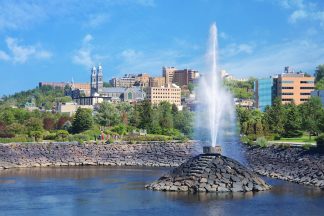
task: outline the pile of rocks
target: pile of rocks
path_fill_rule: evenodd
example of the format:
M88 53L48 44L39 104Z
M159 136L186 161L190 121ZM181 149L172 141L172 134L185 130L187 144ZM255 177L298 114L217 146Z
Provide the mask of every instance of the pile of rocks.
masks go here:
M102 144L90 143L82 144L66 142L67 143L22 143L0 144L0 170L4 169L24 167L57 166L99 165L118 166L141 166L164 167L175 167L180 165L195 154L194 144L190 142L186 143L166 142L150 142L138 144Z
M324 190L324 155L319 153L315 150L306 150L302 148L298 147L286 147L274 145L266 148L254 147L247 147L246 150L247 159L251 167L256 173L274 178L285 180L301 184L311 185L323 188Z
M188 160L188 161L173 170L169 173L163 176L158 180L146 186L146 188L153 190L166 191L179 191L202 192L237 192L260 191L271 189L269 188L271 187L255 174L236 161L227 157L217 154L202 154Z

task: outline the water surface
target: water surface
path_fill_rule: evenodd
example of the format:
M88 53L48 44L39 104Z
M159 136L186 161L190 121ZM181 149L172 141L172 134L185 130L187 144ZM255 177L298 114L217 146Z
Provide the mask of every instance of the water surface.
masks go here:
M145 190L144 185L156 179L169 170L158 168L122 168L100 167L68 167L64 168L32 168L4 170L0 171L0 215L129 215L154 215L159 216L166 215L170 216L175 215L300 215L323 215L324 209L324 192L318 189L277 180L266 179L273 186L273 190L267 192L251 193L222 194L218 195L212 194L193 194L170 192L160 192Z

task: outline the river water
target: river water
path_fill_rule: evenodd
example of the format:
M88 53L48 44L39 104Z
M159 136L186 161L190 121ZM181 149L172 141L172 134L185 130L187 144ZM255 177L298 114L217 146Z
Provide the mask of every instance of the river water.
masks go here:
M324 215L324 191L278 180L266 179L273 187L272 191L253 193L222 194L218 195L212 194L193 194L170 192L160 192L145 190L144 185L156 179L169 170L160 168L130 168L94 167L67 167L65 168L32 168L4 170L0 171L0 215L110 215L152 215L159 216L166 215L170 216L175 215L291 215Z

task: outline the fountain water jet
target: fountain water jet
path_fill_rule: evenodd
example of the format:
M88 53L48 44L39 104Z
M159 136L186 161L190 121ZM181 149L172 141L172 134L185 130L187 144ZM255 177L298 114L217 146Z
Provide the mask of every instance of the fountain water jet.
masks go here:
M234 131L235 123L235 118L233 100L231 95L224 87L221 78L220 72L217 64L218 60L218 52L217 29L215 22L210 29L210 33L207 54L206 52L207 69L201 78L197 89L196 90L199 103L197 107L196 118L196 138L199 140L205 140L214 149L216 145L220 145L224 155L231 156L230 151L235 151L235 148L231 148L224 144L224 132ZM235 158L240 159L237 152Z

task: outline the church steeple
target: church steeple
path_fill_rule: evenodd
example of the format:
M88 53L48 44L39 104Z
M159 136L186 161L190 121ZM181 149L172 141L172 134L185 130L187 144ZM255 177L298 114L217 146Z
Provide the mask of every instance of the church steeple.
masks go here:
M103 70L101 64L99 64L97 70L97 92L100 93L103 91Z
M91 71L91 83L90 81L91 89L91 95L94 95L95 92L97 92L97 70L95 66L94 66Z

